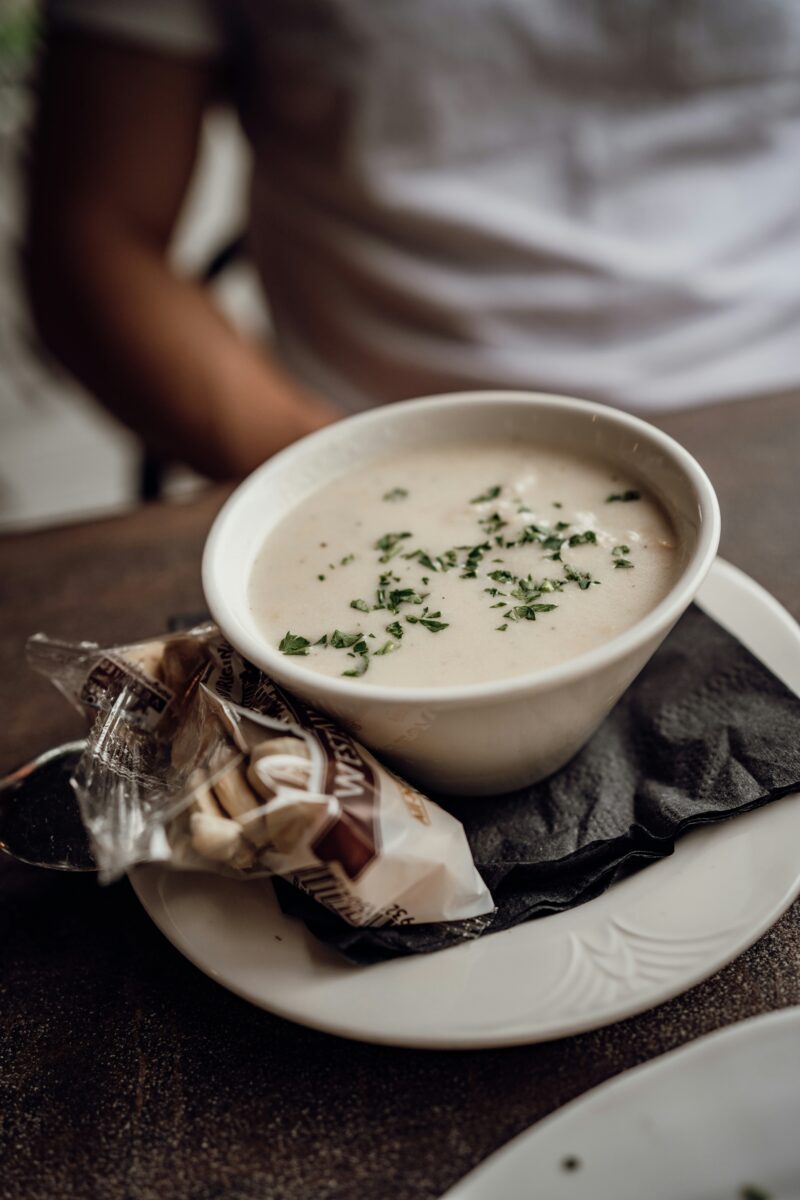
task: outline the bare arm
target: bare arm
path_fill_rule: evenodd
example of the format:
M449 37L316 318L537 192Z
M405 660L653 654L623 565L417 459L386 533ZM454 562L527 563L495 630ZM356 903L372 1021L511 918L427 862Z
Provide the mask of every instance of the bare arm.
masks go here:
M182 460L217 479L241 476L286 444L335 418L331 406L306 392L257 346L240 336L224 319L203 287L174 273L167 260L167 246L195 161L201 120L213 86L212 68L204 63L96 41L72 38L55 41L46 58L32 165L27 270L32 307L42 338L54 354L110 409L157 450Z

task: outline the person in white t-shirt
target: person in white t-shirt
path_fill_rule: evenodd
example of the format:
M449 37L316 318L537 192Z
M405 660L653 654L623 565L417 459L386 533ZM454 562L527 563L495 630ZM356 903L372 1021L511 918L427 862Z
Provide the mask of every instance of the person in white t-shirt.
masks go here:
M217 477L240 476L290 441L348 411L417 394L468 387L522 387L576 394L643 412L786 390L800 384L800 5L791 0L699 0L689 5L662 0L249 0L52 0L32 172L28 275L34 312L46 343L99 397L152 445ZM249 343L225 322L205 290L171 270L166 248L192 172L204 109L222 93L235 104L254 153L247 244L269 299L275 334L268 348Z

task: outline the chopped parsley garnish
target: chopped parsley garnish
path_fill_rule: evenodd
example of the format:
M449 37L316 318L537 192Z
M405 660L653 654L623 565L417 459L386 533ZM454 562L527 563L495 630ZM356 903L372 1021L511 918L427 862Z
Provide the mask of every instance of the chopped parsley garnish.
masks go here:
M491 544L488 542L484 542L471 547L458 547L468 551L466 559L463 565L464 570L460 578L477 578L477 566L482 561L485 552L491 550Z
M506 527L508 522L503 519L499 513L495 512L483 519L479 522L487 535L494 535L502 528Z
M451 627L439 611L431 612L425 603L430 592L420 591L408 581L417 572L401 570L400 559L425 570L420 587L428 588L433 573L443 573L458 567L460 579L480 579L495 586L482 586L482 590L491 600L489 610L502 610L501 624L494 628L499 632L506 632L511 622L535 621L539 615L557 610L558 605L544 600L574 582L583 592L599 582L590 572L577 570L571 563L562 562L562 549L598 544L598 534L592 530L569 532L574 523L560 519L554 523L530 524L508 536L508 522L492 504L502 493L502 485L494 485L472 499L470 503L491 506L474 516L484 540L474 545L459 544L437 554L425 548L406 549L413 534L407 530L386 532L372 544L381 564L398 559L380 574L373 603L361 597L349 601L351 608L365 614L378 610L401 615L384 626L388 640L382 641L375 632L344 632L338 629L319 638L313 645L345 650L354 663L342 674L358 678L368 670L371 654L384 656L400 649L406 624L423 626L434 634ZM540 564L545 559L560 563L564 578L536 580L532 574L515 574L513 553L497 558L498 548L509 551L527 546L538 548ZM306 656L312 642L288 631L278 646L283 654ZM611 550L613 568L630 569L635 565L628 557L630 547L622 543ZM639 500L640 492L631 489L607 496L606 502ZM408 498L408 489L397 487L386 492L382 499L393 502ZM359 555L350 552L328 567L332 571L353 562ZM534 510L512 496L517 512L533 515ZM527 571L531 563L530 554L522 553L517 562L525 562ZM551 501L552 508L562 509L562 501ZM324 581L328 575L320 573L317 580ZM369 639L378 647L369 651Z
M544 604L534 603L514 607L513 612L517 619L535 620L537 613L553 611L558 606L554 604Z
M590 584L600 582L593 580L590 572L579 572L568 563L564 563L563 567L566 578L568 581L577 583L581 590L586 590L592 585Z
M402 589L395 589L389 593L386 606L390 612L397 612L401 604L417 604L423 602L423 596L420 595L411 587Z
M540 586L535 583L529 575L527 579L521 578L517 578L515 587L510 592L512 597L526 603L538 599L541 592Z
M308 653L308 648L311 643L309 639L287 632L279 644L279 651L286 655L290 655L306 656Z
M384 535L375 542L374 548L384 552L379 559L380 562L387 562L400 552L402 541L412 536L410 531L403 532L391 532Z
M627 502L636 501L641 498L639 491L631 489L622 493L610 494L606 499L606 503L615 502Z
M318 574L318 576L317 577L319 581L325 581L326 577L324 574Z
M500 486L495 485L495 486L490 487L483 493L471 499L469 503L474 504L488 502L497 498L500 494L501 490Z
M518 543L523 544L534 542L541 542L546 535L539 526L533 524L524 527L518 537Z
M420 549L409 553L403 554L403 558L407 560L417 559L423 567L436 571L440 569L427 553Z
M356 661L353 668L342 672L342 676L355 677L360 677L367 671L369 664L369 659L368 648L364 642L364 650L355 650L351 652L354 656Z
M409 615L405 617L406 622L413 624L420 624L432 632L438 632L449 627L449 624L436 619L441 616L441 612L425 617L420 617Z
M358 643L362 636L360 632L349 634L336 629L330 637L330 645L335 648L339 649L343 648L346 649L351 647Z

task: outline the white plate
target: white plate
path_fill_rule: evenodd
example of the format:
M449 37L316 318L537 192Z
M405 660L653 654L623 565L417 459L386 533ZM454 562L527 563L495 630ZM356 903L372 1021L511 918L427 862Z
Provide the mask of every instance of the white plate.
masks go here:
M446 1194L441 1200L527 1200L534 1196L560 1200L742 1200L748 1186L775 1200L797 1200L800 1195L800 1145L798 1141L798 1113L800 1109L800 1010L795 1008L742 1022L635 1069L585 1095L502 1148Z
M349 965L317 942L299 921L283 916L268 884L245 883L152 867L138 869L131 878L140 900L163 933L197 966L233 992L283 1017L335 1034L371 1042L426 1048L476 1048L529 1043L579 1033L642 1012L692 987L738 955L770 927L800 891L800 795L793 795L755 812L693 832L681 840L673 856L652 865L581 907L444 951L360 968ZM800 629L785 610L758 585L730 564L717 560L698 598L706 611L731 630L779 676L800 693Z

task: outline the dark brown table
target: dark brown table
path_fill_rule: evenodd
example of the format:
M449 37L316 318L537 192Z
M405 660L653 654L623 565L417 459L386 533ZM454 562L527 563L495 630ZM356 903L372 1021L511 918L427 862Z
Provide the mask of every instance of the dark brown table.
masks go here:
M359 1045L293 1026L232 996L188 964L151 925L126 882L101 891L92 878L36 871L4 859L0 865L0 1162L0 1196L16 1200L193 1198L415 1200L436 1196L513 1135L603 1080L720 1026L800 1001L800 902L740 959L682 997L637 1018L585 1035L542 1045L498 1051L420 1052ZM67 638L121 642L161 631L169 615L202 609L198 564L204 537L223 494L215 490L188 504L150 506L122 518L0 539L1 626L0 631L0 771L82 729L58 696L24 666L23 640L36 629ZM765 585L796 616L800 615L800 400L786 397L739 403L658 418L704 464L719 491L723 514L722 553Z

